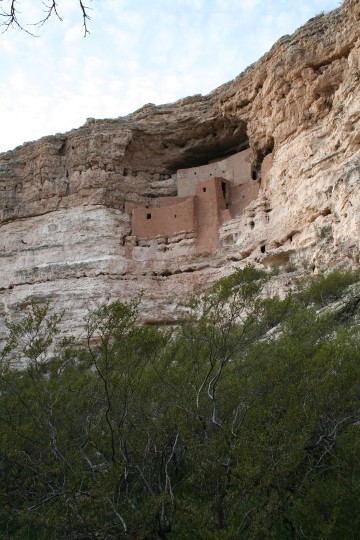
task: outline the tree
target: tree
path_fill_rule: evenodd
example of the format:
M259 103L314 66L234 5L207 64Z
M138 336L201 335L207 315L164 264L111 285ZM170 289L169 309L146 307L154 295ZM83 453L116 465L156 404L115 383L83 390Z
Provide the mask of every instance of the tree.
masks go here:
M292 539L330 539L357 538L360 534L358 503L360 496L360 366L359 325L358 274L314 280L307 291L284 298L262 298L261 291L267 277L250 266L225 279L189 305L189 321L177 328L141 327L136 323L140 299L102 306L88 315L84 344L64 343L56 350L53 341L60 318L49 313L46 307L34 307L24 320L10 326L9 342L3 353L0 376L0 538L69 539L177 540ZM15 354L26 369L13 370L6 358ZM325 302L336 298L336 313ZM343 297L339 291L353 282ZM50 347L53 360L47 359Z
M20 18L21 12L20 10L21 0L7 0L7 4L7 5L0 7L0 26L4 26L4 31L6 31L10 28L17 28L24 31L32 36L36 35L26 27L33 26L40 28L54 15L62 22L62 19L59 12L58 3L56 0L48 0L48 3L42 2L43 6L44 16L41 20L31 23L26 23L25 27L23 23ZM83 22L84 34L84 38L89 33L88 26L88 22L90 19L89 13L90 7L85 5L84 0L78 0L79 8ZM0 2L5 2L6 0L0 0Z

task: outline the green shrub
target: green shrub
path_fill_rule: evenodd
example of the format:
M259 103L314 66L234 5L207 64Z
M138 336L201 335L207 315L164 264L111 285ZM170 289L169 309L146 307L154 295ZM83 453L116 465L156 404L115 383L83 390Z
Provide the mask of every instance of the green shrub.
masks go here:
M313 279L302 295L264 299L261 291L267 276L248 266L217 284L194 304L194 316L175 330L137 325L138 299L128 303L114 302L90 313L86 323L87 341L77 351L72 341L58 348L57 356L49 363L47 352L57 331L57 316L51 316L45 308L34 308L32 314L10 327L9 345L3 353L4 362L10 352L28 360L28 367L16 372L8 363L0 375L0 539L46 539L169 540L302 539L333 539L360 538L360 516L357 510L360 496L360 444L359 421L360 354L357 327L320 312L304 303L322 303L340 295L347 286L359 279L359 273L342 274L338 271Z
M345 289L350 285L360 280L360 274L359 270L344 273L338 270L335 270L326 275L318 275L306 283L306 289L301 292L299 296L305 303L306 305L313 304L316 306L324 306L333 301L340 298Z

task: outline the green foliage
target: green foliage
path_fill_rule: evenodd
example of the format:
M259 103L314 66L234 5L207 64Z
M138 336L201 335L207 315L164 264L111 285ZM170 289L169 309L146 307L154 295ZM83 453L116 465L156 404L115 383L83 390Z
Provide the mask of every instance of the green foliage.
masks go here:
M59 333L58 326L62 318L63 313L57 314L49 315L49 304L41 305L41 306L34 304L30 308L30 314L20 322L7 324L9 335L7 345L1 353L0 359L4 360L8 354L17 349L19 352L19 359L21 363L28 362L34 367L44 359L49 348L52 345L54 336ZM5 363L2 363L3 368Z
M360 280L360 274L358 270L345 273L335 270L326 275L320 274L313 278L309 283L305 283L305 290L300 294L300 298L307 304L313 303L317 306L323 306L341 297L343 292L348 286L357 282Z
M0 538L59 539L223 539L358 538L360 531L360 520L357 509L360 492L360 450L359 422L360 356L358 325L316 312L309 304L320 304L340 295L346 286L357 279L356 274L333 273L330 278L316 278L306 291L283 299L261 297L262 288L268 277L250 266L221 281L200 298L192 299L187 323L173 330L136 325L140 298L129 303L115 302L91 312L86 322L87 340L80 348L71 340L54 349L53 342L61 318L50 314L48 308L33 307L32 312L19 323L9 326L9 342L4 351L0 387ZM10 369L8 358L11 353L28 366L20 372Z

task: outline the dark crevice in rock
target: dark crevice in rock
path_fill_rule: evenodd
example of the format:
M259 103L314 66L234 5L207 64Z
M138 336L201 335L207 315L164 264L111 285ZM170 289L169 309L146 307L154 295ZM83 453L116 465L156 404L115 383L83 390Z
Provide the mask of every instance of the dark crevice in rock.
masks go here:
M60 156L64 156L66 153L66 147L67 139L65 139L62 143L59 149L59 154Z
M204 165L210 161L234 154L248 146L248 139L246 131L246 123L217 117L211 117L200 123L187 119L186 124L181 120L174 126L160 126L155 132L149 133L139 128L134 131L133 137L126 150L124 161L125 168L129 168L131 163L136 162L139 169L162 174L174 174L178 169Z
M168 270L164 270L160 272L152 272L152 276L157 277L170 277L175 275L191 273L197 272L199 269L191 267L190 267L183 270L179 268L173 271Z

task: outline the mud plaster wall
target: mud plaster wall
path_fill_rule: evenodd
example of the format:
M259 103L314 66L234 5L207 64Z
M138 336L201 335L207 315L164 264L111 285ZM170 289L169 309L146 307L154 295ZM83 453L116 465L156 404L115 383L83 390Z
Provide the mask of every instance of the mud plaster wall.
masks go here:
M260 181L252 179L252 160L253 154L250 148L228 158L199 167L179 170L177 176L179 197L164 197L157 199L157 208L146 208L138 203L126 202L124 211L132 214L132 234L142 239L163 235L171 235L181 232L198 232L198 238L197 246L199 252L214 251L218 244L218 227L226 221L240 214L258 195L260 187ZM261 167L261 184L264 189L268 181L269 174L272 164L273 157L271 153L264 158ZM218 170L222 171L223 176L214 176ZM183 195L191 191L192 195Z
M197 225L195 211L195 199L191 197L183 201L173 205L164 206L160 208L152 208L138 207L132 210L132 234L140 238L147 238L154 237L158 235L162 235L169 236L183 231L190 232L196 231Z
M188 199L190 197L178 197L170 196L168 197L162 197L158 199L159 206L161 207L173 205L177 204L184 201Z
M258 195L260 187L260 183L257 181L251 180L239 186L232 187L232 194L231 213L232 217L239 215Z
M224 212L231 202L231 184L222 178L215 178L198 183L196 187L196 208L198 223L198 236L196 248L198 253L214 252L218 246L219 240L219 227L222 223ZM224 195L223 187L225 183L226 188Z
M253 153L250 148L233 155L225 159L207 164L202 166L185 169L180 169L177 171L178 197L191 196L195 195L196 187L198 183L203 181L212 177L221 177L229 181L236 186L241 185L251 180L252 168L252 163Z

